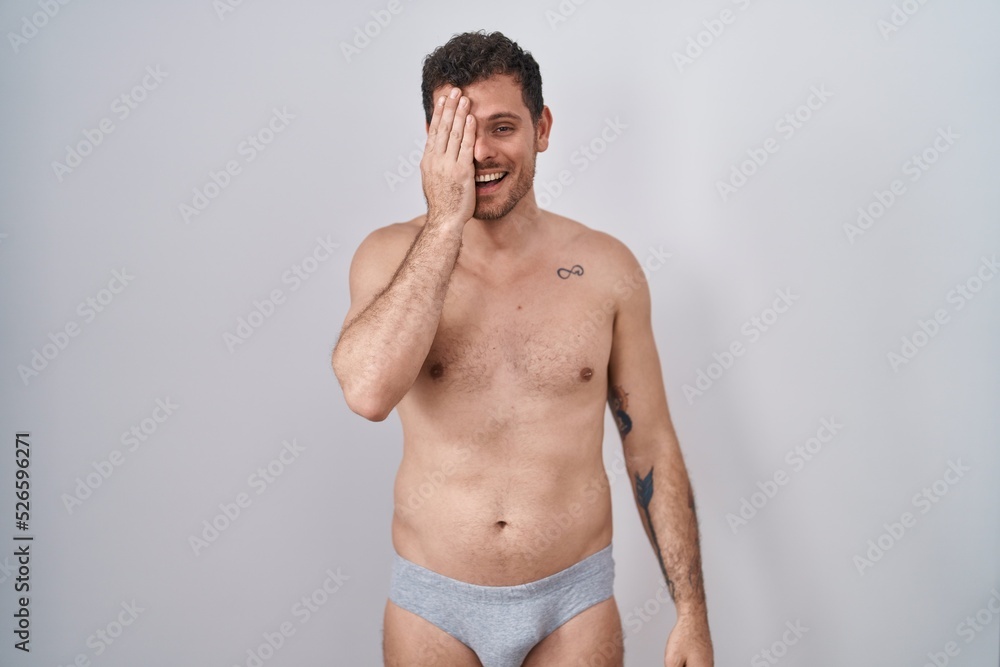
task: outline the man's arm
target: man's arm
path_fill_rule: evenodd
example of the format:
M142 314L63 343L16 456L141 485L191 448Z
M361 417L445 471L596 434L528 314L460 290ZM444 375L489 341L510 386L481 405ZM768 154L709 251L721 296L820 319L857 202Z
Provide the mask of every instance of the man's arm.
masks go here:
M350 269L351 306L331 361L349 407L355 412L373 421L382 421L411 387L432 345L447 292L447 287L459 254L465 224L473 215L475 203L473 152L475 137L475 122L469 111L468 99L455 96L436 104L421 165L422 178L429 209L426 222L389 282L385 283L382 235L374 232L359 246Z
M702 574L697 520L693 495L676 434L669 413L657 350L651 324L650 293L641 268L630 251L621 246L623 276L630 274L638 278L624 294L620 294L614 322L612 349L609 363L608 400L622 440L626 466L642 521L677 609L678 621L667 645L666 664L708 667L713 663Z

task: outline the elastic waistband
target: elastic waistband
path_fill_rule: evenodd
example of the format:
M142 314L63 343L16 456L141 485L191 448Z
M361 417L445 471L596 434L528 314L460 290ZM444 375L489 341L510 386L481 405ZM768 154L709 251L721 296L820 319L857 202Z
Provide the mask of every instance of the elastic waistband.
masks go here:
M429 591L440 592L442 588L478 602L503 604L523 600L536 599L540 596L557 593L567 586L575 586L585 581L602 580L602 586L613 587L614 563L611 543L605 548L554 574L534 581L512 586L487 586L472 584L447 577L410 561L394 552L391 588L425 586Z

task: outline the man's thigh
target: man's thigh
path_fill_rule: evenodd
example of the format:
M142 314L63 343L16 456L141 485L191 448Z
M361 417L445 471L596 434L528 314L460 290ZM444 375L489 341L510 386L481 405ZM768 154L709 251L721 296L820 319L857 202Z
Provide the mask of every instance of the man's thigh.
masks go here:
M449 667L482 667L481 663L474 652L456 639L422 617L399 607L387 600L384 617L383 638L384 667L435 667L445 665Z
M523 663L523 667L541 667L555 665L570 667L623 667L623 634L618 608L614 596L587 609L565 623L534 647Z

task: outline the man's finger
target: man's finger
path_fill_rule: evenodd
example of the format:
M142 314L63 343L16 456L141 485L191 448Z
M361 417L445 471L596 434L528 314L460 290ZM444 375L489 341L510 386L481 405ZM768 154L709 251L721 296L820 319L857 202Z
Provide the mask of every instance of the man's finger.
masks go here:
M452 124L447 153L457 159L463 144L464 140L466 125L466 120L469 115L469 99L463 95L459 101Z
M461 91L457 88L452 88L448 98L445 103L442 113L437 134L435 148L436 152L445 153L449 143L449 137L452 131L453 122Z
M476 123L475 118L470 112L466 116L464 132L459 153L457 158L459 163L471 163L473 159L474 150L476 138Z
M436 137L440 124L440 120L446 98L443 94L436 101L428 128L427 140L425 146L425 150L434 146L436 142Z

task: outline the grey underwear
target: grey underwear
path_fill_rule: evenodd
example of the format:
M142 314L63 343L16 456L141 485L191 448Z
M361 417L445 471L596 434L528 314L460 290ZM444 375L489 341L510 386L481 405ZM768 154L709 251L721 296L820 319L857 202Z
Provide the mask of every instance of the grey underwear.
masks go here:
M532 648L556 629L581 612L613 595L614 567L610 543L606 548L553 575L528 583L511 586L481 586L449 578L414 563L394 553L389 599L398 606L420 616L472 649L485 667L519 667Z

